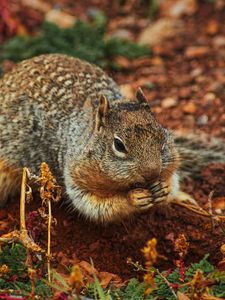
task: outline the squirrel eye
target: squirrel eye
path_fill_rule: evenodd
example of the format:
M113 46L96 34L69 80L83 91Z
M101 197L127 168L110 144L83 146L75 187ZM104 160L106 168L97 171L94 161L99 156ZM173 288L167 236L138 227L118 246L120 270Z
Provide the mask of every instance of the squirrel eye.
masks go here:
M127 152L125 147L123 143L120 139L116 138L114 140L114 146L117 151L125 153Z
M115 136L114 135L114 140L112 146L113 152L114 150L115 155L121 158L125 158L128 151L127 150L123 142L119 137Z

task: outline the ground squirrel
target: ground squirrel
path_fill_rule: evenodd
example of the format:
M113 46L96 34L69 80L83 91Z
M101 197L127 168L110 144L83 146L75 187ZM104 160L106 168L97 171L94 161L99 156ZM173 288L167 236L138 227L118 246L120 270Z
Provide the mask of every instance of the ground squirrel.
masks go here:
M157 122L144 95L139 88L137 92L135 101L126 100L113 80L109 77L99 68L81 60L63 55L54 54L40 56L22 62L0 80L0 195L0 201L2 206L11 194L17 192L20 184L21 167L28 166L36 173L41 162L46 161L62 185L74 208L87 217L99 221L107 221L120 219L139 211L146 210L154 204L163 201L168 201L179 196L179 177L178 172L181 162L179 151L171 134Z

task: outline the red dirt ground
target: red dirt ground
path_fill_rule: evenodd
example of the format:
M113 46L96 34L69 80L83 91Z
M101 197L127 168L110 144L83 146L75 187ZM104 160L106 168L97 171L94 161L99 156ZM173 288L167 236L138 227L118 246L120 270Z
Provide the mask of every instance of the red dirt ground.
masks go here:
M214 10L211 5L204 4L199 9L197 14L183 18L186 30L183 35L167 41L154 48L152 58L129 62L120 72L111 74L119 84L131 84L133 89L141 85L149 98L154 110L163 124L171 129L188 130L195 133L204 132L212 136L223 138L225 131L225 47L215 47L215 36L225 36L224 18L225 10ZM127 220L120 224L110 224L103 226L85 221L75 213L68 213L65 206L55 205L53 213L58 223L53 231L52 244L52 251L54 255L55 263L70 264L71 260L76 261L93 259L95 267L100 271L106 271L117 274L123 278L127 279L137 275L132 266L127 264L127 258L143 263L143 256L140 250L150 238L156 237L158 241L158 252L166 256L167 260L159 259L158 266L163 269L173 266L177 257L173 249L172 237L176 238L179 233L184 233L190 243L190 248L185 259L186 264L199 260L204 254L209 253L212 261L216 263L221 259L219 248L225 241L225 236L221 228L216 222L212 223L210 219L196 215L176 205L154 207L150 212L136 216L131 220ZM207 200L210 192L214 190L213 202L216 208L224 206L225 165L215 164L202 170L202 177L198 181L187 180L182 185L184 190L192 194L201 205L207 207ZM18 223L19 213L19 202L15 199L0 215L0 221L5 221L9 223L0 233L6 232ZM186 50L192 45L208 47L204 55L188 57ZM218 21L218 31L214 34L207 33L208 23L213 20ZM174 98L177 104L173 107L165 108L162 103L164 98ZM33 203L28 209L32 211L40 205ZM42 244L45 233L36 239ZM154 90L146 88L149 83L154 84ZM133 28L134 33L138 32L139 28Z

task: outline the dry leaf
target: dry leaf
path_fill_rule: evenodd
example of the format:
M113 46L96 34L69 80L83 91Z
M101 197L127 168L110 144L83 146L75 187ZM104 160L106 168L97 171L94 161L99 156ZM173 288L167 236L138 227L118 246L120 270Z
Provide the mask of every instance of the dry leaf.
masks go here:
M184 294L178 291L177 294L178 300L190 300L190 298Z
M225 196L223 197L218 197L213 199L213 201L212 205L215 211L216 210L225 210Z
M101 286L106 289L111 282L114 286L114 287L119 288L125 285L123 284L125 283L123 283L121 278L117 275L107 272L100 272L99 277Z
M209 294L204 294L201 296L201 300L224 300L224 298L220 298L213 296Z
M79 263L78 264L85 272L86 273L89 275L93 275L94 274L98 275L98 272L92 265L85 261L82 261Z

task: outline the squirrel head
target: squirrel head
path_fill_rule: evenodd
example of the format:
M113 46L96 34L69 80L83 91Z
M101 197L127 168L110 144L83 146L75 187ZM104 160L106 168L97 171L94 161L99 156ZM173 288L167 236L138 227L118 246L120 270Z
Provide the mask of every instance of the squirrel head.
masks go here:
M130 189L136 187L143 187L155 181L160 177L171 176L174 166L176 152L173 146L173 140L168 131L161 126L156 119L151 111L149 104L141 89L137 89L135 101L115 101L111 105L105 96L101 96L97 107L95 111L95 120L93 124L93 133L88 145L82 155L82 160L76 163L75 171L73 167L73 177L75 182L82 188L100 196L102 195L128 191Z

